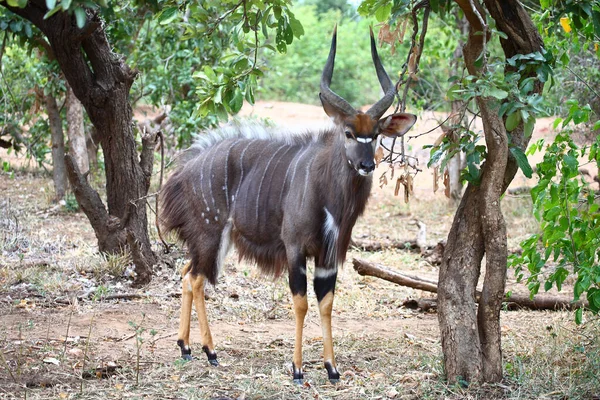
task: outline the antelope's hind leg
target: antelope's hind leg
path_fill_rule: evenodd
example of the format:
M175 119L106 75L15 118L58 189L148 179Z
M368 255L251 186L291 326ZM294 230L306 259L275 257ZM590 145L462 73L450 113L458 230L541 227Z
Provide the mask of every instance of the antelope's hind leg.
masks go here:
M191 260L182 270L183 279L182 280L182 299L179 330L177 343L181 350L182 358L186 360L192 360L191 349L189 343L190 325L193 297L193 287L191 282L189 273L191 266Z
M194 276L190 271L189 263L184 269L184 276L182 282L182 301L179 332L177 343L181 350L182 358L188 360L192 360L191 349L189 342L191 313L192 309L192 303L194 303L198 317L201 336L201 340L202 348L208 358L209 363L214 366L218 365L217 356L214 350L214 346L208 322L204 293L205 277L200 274Z
M205 278L203 275L194 276L192 284L195 308L198 316L201 338L202 349L207 356L209 363L214 366L218 366L217 356L214 350L214 345L207 318L204 292Z
M331 383L335 383L339 382L340 376L336 366L333 348L333 343L331 322L331 318L337 274L337 268L326 269L317 267L315 269L314 286L316 297L317 297L321 321L323 341L323 353L324 365L328 373L328 377Z

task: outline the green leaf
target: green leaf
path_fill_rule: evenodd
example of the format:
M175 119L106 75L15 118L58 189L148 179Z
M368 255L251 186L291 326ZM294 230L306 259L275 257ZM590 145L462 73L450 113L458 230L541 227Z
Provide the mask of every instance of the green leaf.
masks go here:
M497 99L502 100L508 97L508 93L504 90L495 87L491 87L487 92L488 95Z
M595 122L592 128L592 130L600 130L600 120L599 120Z
M7 0L7 4L11 7L18 7L19 5L19 4L18 0Z
M382 6L378 8L375 12L375 18L376 18L378 22L382 22L386 21L389 17L391 12L392 6L391 2Z
M514 112L507 116L507 118L505 124L507 131L511 131L515 129L519 124L521 120L521 117L520 112Z
M74 10L77 25L80 29L84 27L86 23L87 17L85 10L85 9L79 7Z
M581 307L577 309L575 313L575 320L576 324L580 325L582 322L582 318L583 308Z
M62 0L61 2L61 6L64 11L65 9L65 11L69 9L72 2L72 0Z
M524 124L524 136L527 138L531 136L534 128L535 124L536 121L534 117L531 117L527 119Z
M532 167L531 167L525 154L520 148L516 147L511 147L510 150L516 160L519 167L527 178L531 178L533 173Z
M48 9L49 10L53 10L55 8L56 4L56 0L46 0L46 5Z
M289 23L293 31L294 37L299 38L305 34L304 28L303 27L299 20L296 19L294 15L290 12L288 16L289 16Z
M218 82L217 76L216 75L214 71L210 66L206 65L203 69L204 72L209 81L213 82L214 83Z
M170 23L175 20L178 16L178 8L176 7L170 7L165 9L164 9L159 15L157 19L160 25L166 25Z

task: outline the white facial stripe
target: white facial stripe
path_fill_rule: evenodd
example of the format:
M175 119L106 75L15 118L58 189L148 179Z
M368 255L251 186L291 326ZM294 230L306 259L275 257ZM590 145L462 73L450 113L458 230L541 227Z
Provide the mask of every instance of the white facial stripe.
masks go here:
M374 140L371 138L370 138L357 137L356 140L361 143L370 143Z

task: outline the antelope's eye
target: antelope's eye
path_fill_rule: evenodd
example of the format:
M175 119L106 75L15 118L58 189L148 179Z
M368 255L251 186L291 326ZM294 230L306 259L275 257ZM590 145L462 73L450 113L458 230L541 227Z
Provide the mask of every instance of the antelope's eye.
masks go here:
M346 130L345 133L346 137L349 139L353 138L352 132L350 130Z

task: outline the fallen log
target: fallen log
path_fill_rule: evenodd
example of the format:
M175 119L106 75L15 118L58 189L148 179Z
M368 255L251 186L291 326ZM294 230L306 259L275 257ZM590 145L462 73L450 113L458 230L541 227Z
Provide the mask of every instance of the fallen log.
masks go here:
M417 252L421 250L417 244L416 239L407 239L405 240L374 241L362 240L352 240L351 246L356 248L362 251L370 252L374 252L381 251L387 249L395 249L408 250Z
M420 290L436 293L438 289L437 282L403 274L392 270L385 266L354 258L353 263L354 269L362 276L371 276L379 278L404 286ZM505 298L503 302L506 308L510 310L525 308L535 310L574 310L580 307L588 307L587 301L579 301L575 302L563 296L540 295L536 296L532 299L526 295L510 294L510 297ZM476 301L480 301L481 291L476 291ZM429 308L434 308L434 305L429 305Z

